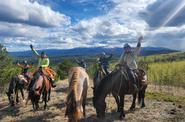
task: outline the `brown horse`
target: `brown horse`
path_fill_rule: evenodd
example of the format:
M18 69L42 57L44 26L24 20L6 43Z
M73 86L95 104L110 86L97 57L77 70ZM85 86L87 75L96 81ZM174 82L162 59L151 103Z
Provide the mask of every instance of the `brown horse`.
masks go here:
M28 94L29 100L30 98L33 106L33 110L37 110L39 108L39 104L40 96L42 95L43 100L45 104L44 107L45 110L47 106L47 102L48 102L50 98L51 88L51 84L48 77L41 72L39 70L38 72L34 74L34 78L32 79L30 84L29 87L29 96Z
M145 72L140 70L140 72L138 75L139 82L138 86L139 90L140 91L136 92L133 85L129 84L131 83L125 75L128 69L125 67L123 68L117 69L116 70L112 72L101 81L94 95L93 100L93 104L96 109L97 115L97 117L102 118L105 116L106 103L105 100L106 96L111 92L117 94L118 97L119 95L119 106L118 110L120 111L120 119L122 119L125 117L124 108L124 96L130 94L132 94L134 98L132 104L130 108L131 110L135 109L135 104L137 93L138 93L139 103L142 99L142 103L141 107L144 107L145 105L144 101L145 93L147 86L147 79L146 74ZM132 76L127 76L130 77Z
M85 112L85 108L87 93L87 91L89 83L89 77L85 70L86 69L84 69L80 67L75 67L71 69L70 68L68 80L69 80L69 89L66 103L67 105L65 115L66 116L68 117L68 121L71 122L75 122L80 121L81 117L82 119L82 114L85 118L86 113Z

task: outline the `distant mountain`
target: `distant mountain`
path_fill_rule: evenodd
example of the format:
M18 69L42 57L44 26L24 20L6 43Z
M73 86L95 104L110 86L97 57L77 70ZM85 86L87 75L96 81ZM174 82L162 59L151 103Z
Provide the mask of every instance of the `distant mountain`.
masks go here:
M92 48L81 48L65 49L52 49L42 50L38 50L38 52L44 51L50 56L78 56L76 55L80 56L80 55L84 56L88 56L101 54L101 52L105 52L110 54L111 53L115 55L121 55L123 51L123 48L109 48L99 47L96 47ZM159 47L143 47L141 51L141 55L144 56L152 55L157 54L164 54L174 52L178 52L177 50L173 50L165 48ZM30 51L25 51L21 52L9 52L10 56L17 57L29 57L33 55L34 54Z

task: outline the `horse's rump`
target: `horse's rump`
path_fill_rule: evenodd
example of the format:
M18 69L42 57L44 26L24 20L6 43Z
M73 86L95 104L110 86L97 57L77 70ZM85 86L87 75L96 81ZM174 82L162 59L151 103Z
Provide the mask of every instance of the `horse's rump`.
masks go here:
M67 105L65 115L68 116L69 119L79 120L82 116L82 114L83 110L81 109L82 107L81 103L83 99L86 99L83 93L85 92L83 91L87 92L88 83L88 76L83 68L79 67L75 67L70 70L68 80L69 78L69 90L66 103ZM86 83L87 81L87 84L84 83Z

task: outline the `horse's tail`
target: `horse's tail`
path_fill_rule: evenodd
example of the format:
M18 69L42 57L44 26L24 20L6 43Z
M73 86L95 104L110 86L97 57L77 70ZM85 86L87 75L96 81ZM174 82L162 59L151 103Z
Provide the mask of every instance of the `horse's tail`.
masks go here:
M74 71L72 75L72 77L69 82L70 83L69 90L70 91L67 97L67 104L65 116L72 117L73 117L73 119L79 120L78 119L80 115L80 114L77 109L77 102L76 98L77 92L77 84L79 80L79 73L78 71Z
M66 105L67 104L65 115L66 116L72 113L74 113L76 106L75 97L74 90L73 90L68 94L67 99Z

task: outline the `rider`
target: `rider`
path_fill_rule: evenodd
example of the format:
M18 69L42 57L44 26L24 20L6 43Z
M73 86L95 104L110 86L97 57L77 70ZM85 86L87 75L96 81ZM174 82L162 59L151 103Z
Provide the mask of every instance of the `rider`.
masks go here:
M25 59L23 63L24 64L19 64L21 63L17 62L17 66L21 68L22 70L21 74L25 77L28 82L29 78L28 70L32 68L32 65L29 65Z
M81 67L83 67L85 70L87 67L87 65L84 59L83 58L79 59L75 58L76 63Z
M124 46L124 52L121 56L120 61L119 59L119 63L121 66L125 64L128 66L129 70L127 70L127 73L130 74L131 78L131 79L133 82L133 83L135 90L138 90L135 76L134 73L135 75L138 71L138 66L136 60L137 57L141 49L141 41L143 40L143 36L139 37L138 40L137 46L134 50L127 42Z
M30 47L31 49L38 58L39 59L38 66L38 70L39 70L45 75L49 77L52 87L56 87L55 80L54 82L55 72L50 68L49 67L49 59L46 54L45 52L41 52L41 55L39 55L39 53L34 49L32 45L30 45Z
M109 74L108 67L109 69L109 62L112 57L112 55L111 53L108 57L105 52L102 52L102 53L98 60L100 65L100 67L101 65L104 71L105 71L106 75Z

